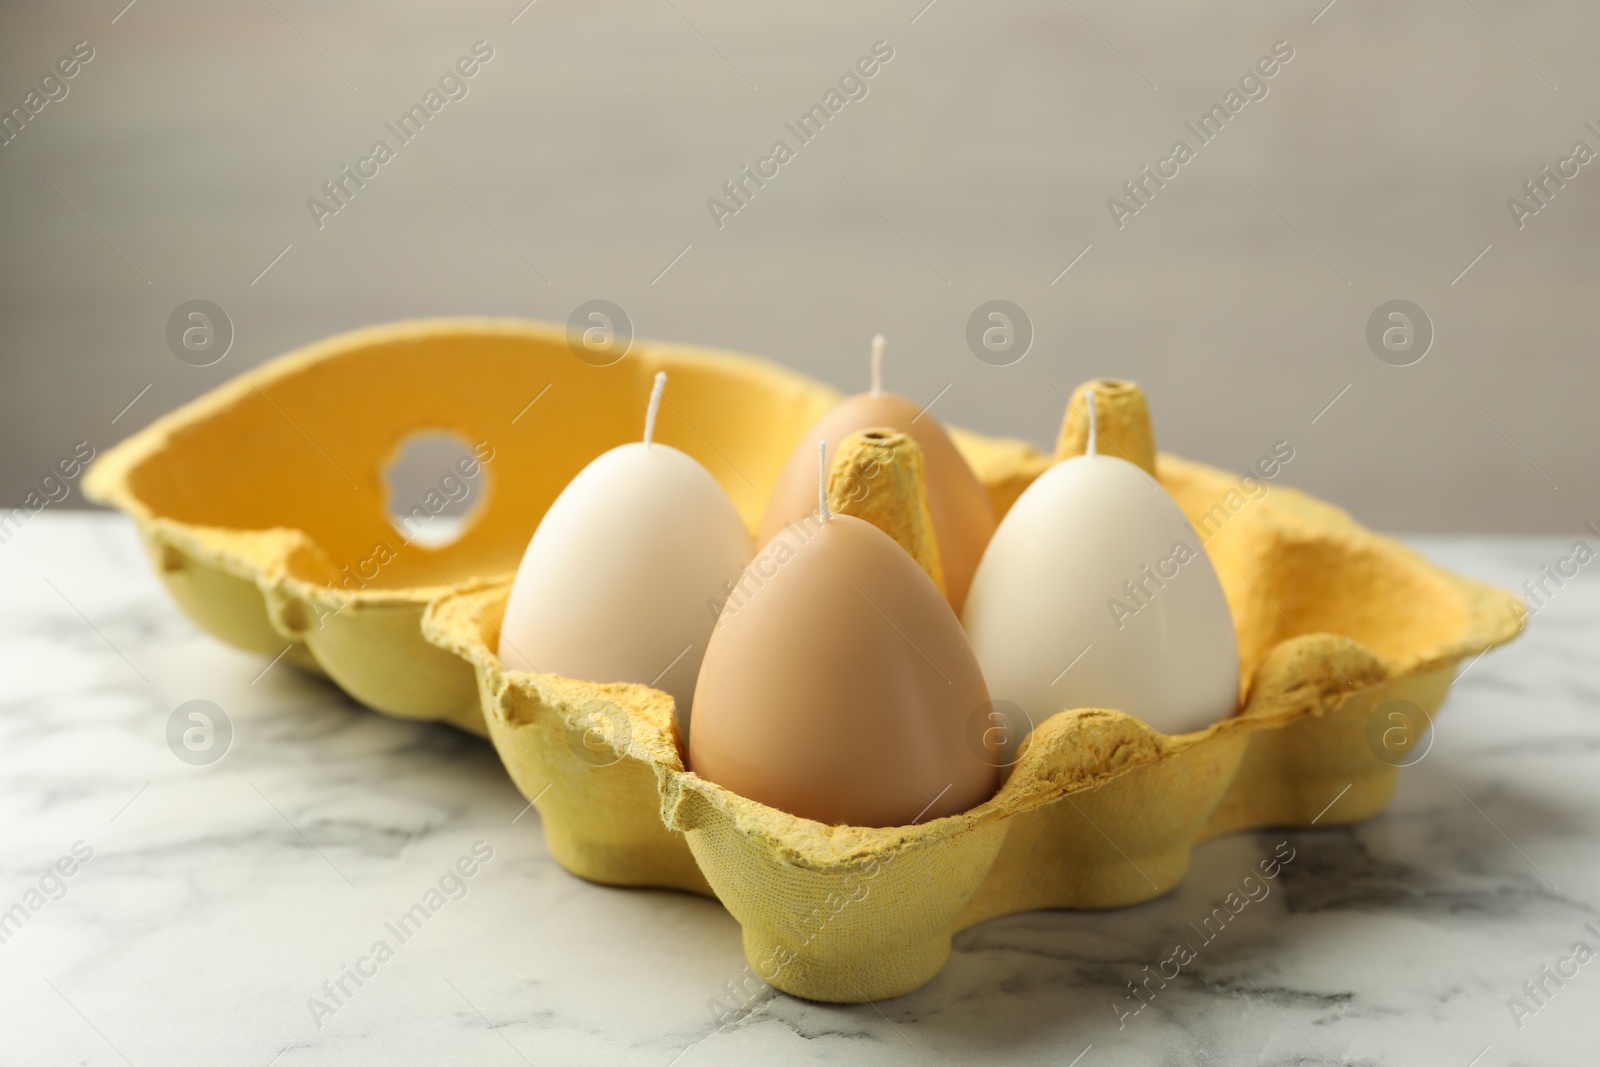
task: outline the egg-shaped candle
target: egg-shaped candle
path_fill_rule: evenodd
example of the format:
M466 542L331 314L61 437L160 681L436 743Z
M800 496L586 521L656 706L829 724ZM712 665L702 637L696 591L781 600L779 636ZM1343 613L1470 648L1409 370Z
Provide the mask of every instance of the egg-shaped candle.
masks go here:
M959 615L976 566L996 525L988 494L939 422L922 406L902 396L883 391L881 383L884 340L880 334L873 342L871 391L844 399L808 431L781 471L761 523L757 542L766 544L788 524L806 514L815 505L815 487L811 470L820 442L834 455L845 436L872 428L886 428L906 433L916 441L924 456L928 505L944 570L946 597Z
M1116 455L1100 450L1094 388L1081 389L1088 422L1084 454L1059 460L1020 495L997 529L978 568L962 618L994 697L1020 706L1035 727L1062 708L1097 707L1121 710L1170 735L1198 730L1231 713L1238 699L1240 672L1236 636L1223 590L1198 535L1175 501L1148 470L1121 456L1155 460L1142 393L1119 384L1111 420L1117 427Z
M969 727L989 706L984 679L958 620L938 588L906 548L867 520L830 511L826 497L814 489L813 510L763 547L739 584L744 595L724 609L702 665L689 737L688 764L698 775L750 799L801 817L835 825L900 826L965 811L991 797L998 782L999 759L988 736Z
M652 440L666 375L656 375L641 441L611 449L587 465L563 490L545 514L527 548L509 595L500 632L499 655L505 667L598 682L633 682L656 686L674 697L681 734L686 735L699 670L716 617L708 607L724 594L725 584L738 577L751 557L749 534L729 496L703 466L682 451Z

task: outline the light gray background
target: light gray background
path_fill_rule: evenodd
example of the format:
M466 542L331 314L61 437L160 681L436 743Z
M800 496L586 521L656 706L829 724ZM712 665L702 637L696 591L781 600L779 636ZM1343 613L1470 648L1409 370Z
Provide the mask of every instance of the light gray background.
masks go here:
M1151 394L1162 448L1240 470L1283 438L1297 450L1283 477L1388 530L1572 531L1600 515L1593 408L1600 389L1594 324L1600 161L1588 166L1519 232L1505 201L1600 125L1600 8L1575 0L1530 6L1483 0L1111 4L1110 0L772 5L697 0L426 5L252 0L231 4L112 0L93 4L9 6L0 17L0 104L11 107L76 40L90 40L97 56L0 156L0 503L13 504L79 439L103 447L251 365L339 330L406 317L482 312L563 321L581 301L604 296L629 310L639 335L757 352L851 389L863 385L868 337L888 334L890 387L926 401L948 422L1049 443L1072 385L1096 374L1138 378ZM480 38L496 49L464 100L453 102L320 232L304 204ZM830 126L719 232L704 202L770 144L880 38L896 55ZM1120 232L1105 204L1281 38L1296 58ZM213 300L230 313L238 339L220 364L196 370L169 353L163 333L171 310L192 297ZM985 366L965 346L967 315L995 296L1021 304L1037 332L1031 353L1011 367ZM1393 297L1417 302L1438 331L1422 362L1400 369L1375 359L1363 337L1370 312Z

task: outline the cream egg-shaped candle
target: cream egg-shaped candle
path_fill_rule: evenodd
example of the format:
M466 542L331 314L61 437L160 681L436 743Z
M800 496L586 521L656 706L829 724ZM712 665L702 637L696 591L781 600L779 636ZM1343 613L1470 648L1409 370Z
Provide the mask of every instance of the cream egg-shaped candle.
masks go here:
M738 579L751 557L750 537L731 499L704 466L680 450L653 440L655 421L667 375L659 373L652 390L642 441L614 448L595 459L566 486L544 515L523 557L508 598L500 633L499 654L504 667L590 681L644 683L673 696L681 733L686 737L698 674L716 617L707 605L722 597L727 583Z
M760 526L758 542L764 545L790 523L806 515L815 502L812 469L819 444L825 444L830 454L836 453L842 440L854 432L876 428L888 428L911 435L923 452L928 503L944 573L947 600L959 615L976 565L996 524L988 493L937 419L920 404L882 389L883 336L873 340L870 391L844 399L812 427L796 447L779 476Z
M1120 710L1171 736L1198 730L1230 714L1237 703L1240 674L1236 635L1222 587L1197 534L1171 495L1149 473L1125 459L1098 452L1093 392L1087 396L1090 422L1087 453L1057 462L1024 491L999 525L974 576L962 619L995 700L1018 704L1035 727L1063 708L1096 707Z
M990 704L982 673L954 612L932 579L902 545L867 520L829 511L827 495L815 489L813 515L788 527L762 549L741 583L742 598L724 609L701 670L687 748L690 770L738 794L796 816L834 825L881 827L905 825L960 813L990 798L998 785L999 759L989 736L971 727Z

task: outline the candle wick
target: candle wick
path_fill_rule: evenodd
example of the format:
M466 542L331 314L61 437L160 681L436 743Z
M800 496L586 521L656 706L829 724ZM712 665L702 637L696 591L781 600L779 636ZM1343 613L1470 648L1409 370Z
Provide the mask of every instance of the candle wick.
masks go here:
M1088 435L1086 451L1086 455L1091 456L1097 455L1097 418L1094 389L1085 389L1085 399L1088 416Z
M661 370L655 377L647 409L644 432L643 442L647 447L652 445L655 425L661 401L663 397L667 376L665 372Z
M818 497L818 512L823 523L830 521L831 513L828 505L826 479L827 474L826 459L826 453L827 449L826 440L821 440L819 444L819 455L818 468L819 474Z
M871 394L874 398L882 394L882 366L884 349L886 345L886 337L880 333L874 336L871 347Z

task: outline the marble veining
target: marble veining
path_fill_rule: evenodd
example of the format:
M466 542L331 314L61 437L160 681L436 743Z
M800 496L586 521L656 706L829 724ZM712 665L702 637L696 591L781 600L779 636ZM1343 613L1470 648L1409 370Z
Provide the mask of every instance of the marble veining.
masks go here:
M126 521L113 516L43 514L0 550L0 828L0 917L20 902L26 917L0 930L0 1064L558 1064L906 1063L1495 1065L1595 1063L1600 964L1586 964L1560 986L1543 977L1600 925L1600 658L1600 589L1587 574L1565 585L1536 615L1528 636L1468 667L1438 721L1429 755L1404 771L1392 810L1360 828L1236 835L1198 848L1188 880L1160 901L1109 913L1037 913L993 921L958 935L948 968L922 991L878 1004L839 1008L745 987L738 927L715 903L684 894L599 888L566 875L547 856L537 822L485 743L443 727L397 722L361 710L328 685L222 646L194 630L163 593ZM1415 539L1426 555L1455 570L1514 589L1564 545L1557 539ZM167 718L180 703L201 698L222 707L234 729L227 755L208 767L182 763L166 745ZM1264 859L1294 853L1236 914L1205 921ZM402 940L389 926L431 891L448 901ZM493 852L468 878L445 877L473 849Z

